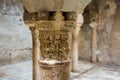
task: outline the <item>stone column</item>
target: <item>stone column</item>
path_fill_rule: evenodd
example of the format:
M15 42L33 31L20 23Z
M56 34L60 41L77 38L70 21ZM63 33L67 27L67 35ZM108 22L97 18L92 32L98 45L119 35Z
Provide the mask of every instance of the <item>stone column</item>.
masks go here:
M41 72L41 80L70 80L70 62L69 55L70 47L69 49L70 44L69 43L70 39L69 37L69 33L73 31L72 30L75 25L75 21L64 21L64 16L63 16L61 11L56 11L53 16L51 16L52 21L39 21L35 23L37 28L39 29L39 39L41 44L40 45L41 53L41 57L42 57L39 61Z
M32 16L33 23L31 22L32 23L27 25L30 27L32 35L33 45L33 57L32 58L33 62L32 60L33 66L33 80L40 80L40 69L38 61L40 60L40 44L39 35L39 31L38 27L40 27L36 25L36 24L38 20L41 21L41 20L44 21L48 20L49 13L46 11L42 11L42 12L37 13L39 14L34 14L30 15Z
M32 56L34 57L32 57L33 71L33 80L40 80L40 72L38 60L40 59L40 48L39 50L40 46L40 43L38 38L39 34L39 31L35 28L31 28L32 33L33 47L33 55Z
M96 63L97 61L97 55L96 51L97 47L97 23L96 22L92 22L91 24L90 22L90 26L92 29L92 62Z
M40 77L41 76L41 80L70 80L70 68L69 51L69 38L70 40L69 36L69 32L72 32L73 26L75 26L75 21L64 21L64 15L63 17L62 12L57 11L54 16L48 17L49 15L49 13L45 12L41 12L37 14L37 13L32 15L31 13L30 16L27 13L24 19L26 24L30 27L33 39L33 80L40 80L39 76ZM52 17L53 19L51 21L47 21ZM39 54L41 50L41 54L39 56ZM41 74L40 76L39 72L39 70ZM40 65L40 70L39 69L38 65L39 67ZM28 18L32 16L32 18ZM39 66L38 64L39 61Z
M24 22L29 26L31 31L32 37L32 50L33 48L32 53L32 74L33 80L40 80L40 70L38 60L39 62L40 56L40 47L39 34L39 30L36 28L35 27L34 23L36 22L34 21L30 22L32 21L29 22L29 21Z
M73 45L72 52L73 50L72 55L72 71L74 72L78 71L78 43L79 45L78 40L79 36L79 32L83 23L83 15L81 14L77 14L77 21L75 29L73 31Z

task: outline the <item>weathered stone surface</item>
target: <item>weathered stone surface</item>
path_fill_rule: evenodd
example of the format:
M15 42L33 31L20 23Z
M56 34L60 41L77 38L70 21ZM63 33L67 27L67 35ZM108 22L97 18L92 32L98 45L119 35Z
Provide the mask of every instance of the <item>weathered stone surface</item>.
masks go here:
M79 59L90 61L91 61L92 54L91 56L92 53L91 48L91 44L92 40L91 42L92 38L91 35L92 37L92 31L89 26L90 25L84 24L81 29L80 33L78 34L80 34L79 37Z
M120 59L120 7L119 7L118 6L117 12L115 18L114 24L112 28L110 42L110 54L112 62L113 63L117 65L120 65L120 61L119 63ZM120 3L120 2L120 1L116 2L119 3ZM118 4L119 6L120 6L120 5L120 4Z
M47 11L46 10L50 11L54 11L58 10L63 11L73 11L81 13L84 9L86 6L87 4L88 6L88 2L89 4L91 0L22 0L23 3L28 12L32 13L33 12L38 12L42 10L45 11L43 10Z
M11 60L16 60L19 58L21 59L30 57L30 52L29 54L31 44L32 42L30 38L31 35L30 34L28 29L23 23L22 16L23 12L23 8L22 5L19 0L0 0L0 63L5 61L4 60L11 62ZM105 19L100 19L104 21L104 26L99 27L98 32L99 36L98 34L98 46L99 44L98 51L97 51L99 55L98 56L100 62L102 63L106 62L104 63L110 62L115 64L120 65L119 60L120 62L120 55L119 48L120 48L119 44L120 38L119 40L120 33L119 26L120 26L119 22L120 10L119 0L116 0L117 1L118 5L117 13L115 16L115 21L112 19L114 19L114 15L116 11L114 11L115 9L114 2L115 0L105 0L101 2L105 3L104 4L101 8L103 9L102 13L102 17ZM79 43L79 55L80 59L82 59L90 61L91 59L91 31L92 31L89 26L90 21L89 21L91 17L87 16L89 15L89 10L84 13L85 17L85 22L80 32ZM75 9L71 7L73 4L66 3L66 5L72 5L68 7L63 6L68 10L71 9ZM33 6L28 4L26 5L32 10L30 10L31 12L36 9L33 8L31 8L28 6ZM45 0L48 2L49 2L49 0ZM32 0L29 0L30 3ZM103 2L106 1L107 1L107 3ZM94 0L97 1L98 3L98 0ZM23 0L26 1L28 0ZM27 1L26 3L28 3ZM36 3L37 5L37 2Z
M70 80L70 61L68 60L69 61L57 62L53 63L55 64L50 64L50 62L48 63L42 62L44 61L39 61L40 66L41 70L40 73L41 71L41 80Z
M63 21L57 22L58 21L53 21L49 22L45 21L43 22L39 22L35 23L38 25L35 27L39 27L38 29L40 34L39 37L40 42L41 56L45 59L49 59L47 60L51 59L60 60L65 60L69 58L70 46L70 40L71 42L69 35L75 25L75 22L73 21L69 22L71 21L65 21L67 22ZM46 25L40 25L42 24L46 24ZM50 26L45 26L48 25ZM61 27L58 27L59 26Z
M19 0L0 0L0 64L5 63L5 62L10 63L23 60L30 58L31 58L31 46L32 48L31 43L32 43L31 36L30 32L27 26L24 24L22 15L23 13L23 7L20 2Z
M119 38L120 34L119 36L120 31L119 26L120 26L119 22L120 18L119 20L120 9L119 4L120 2L118 1L117 0L117 5L115 1L116 0L110 0L102 1L100 0L99 3L99 12L98 16L99 20L98 18L99 21L97 33L98 33L97 40L97 46L98 44L97 52L97 56L98 62L106 64L111 63L109 64L113 64L120 65L119 60L120 62L120 56L119 51L120 53L119 48L120 48L119 43L120 39ZM91 54L92 56L91 49L91 30L88 25L90 23L90 19L93 18L94 20L93 16L87 16L90 14L86 11L89 11L89 5L84 12L85 22L82 28L80 33L79 44L79 55L80 59L89 60L90 62L91 58ZM98 0L93 0L96 1Z
M110 57L111 57L109 52L109 48L110 46L109 47L110 41L110 39L113 39L111 38L110 37L112 29L111 28L113 27L114 21L114 16L116 12L116 8L117 6L115 2L115 0L108 0L106 1L99 1L99 5L98 3L99 7L99 13L98 28L98 61L102 63L111 63L111 61Z
M31 36L33 36L33 40L37 38L38 37L39 37L40 45L41 56L43 59L47 59L49 60L53 59L58 60L64 60L69 58L70 46L70 32L72 32L72 29L75 27L76 23L74 20L70 21L63 21L66 16L62 16L62 13L60 12L56 12L54 16L52 16L53 20L49 21L45 20L32 21L32 24L30 19L29 21L27 18L24 18L24 20L28 26L29 25L31 24L34 26L29 26L33 35ZM35 32L35 31L38 30L38 34L40 35L36 35ZM50 17L48 16L49 18L47 19L50 19ZM26 17L26 15L23 16ZM37 14L36 16L38 16Z
M0 0L0 14L7 15L19 15L23 14L23 6L20 0Z

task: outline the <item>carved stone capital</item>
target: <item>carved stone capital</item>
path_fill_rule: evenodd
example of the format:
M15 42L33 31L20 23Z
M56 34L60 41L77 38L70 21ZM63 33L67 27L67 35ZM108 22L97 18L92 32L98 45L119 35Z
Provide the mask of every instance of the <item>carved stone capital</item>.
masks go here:
M34 41L35 40L39 38L39 30L37 28L33 27L30 28L30 29L32 33L32 37Z
M93 22L89 24L90 26L93 30L97 28L97 23L95 22Z
M74 28L73 33L74 35L78 35L78 34L81 29L82 25L84 22L83 15L81 14L77 14L76 27Z

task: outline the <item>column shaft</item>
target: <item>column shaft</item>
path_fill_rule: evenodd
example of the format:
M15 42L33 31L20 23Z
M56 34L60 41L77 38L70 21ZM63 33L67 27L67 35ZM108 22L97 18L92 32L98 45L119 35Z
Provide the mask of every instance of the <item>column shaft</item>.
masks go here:
M92 38L92 62L97 62L97 60L96 50L97 46L97 32L96 28L93 29Z
M96 22L92 22L91 24L90 22L90 26L92 29L92 62L95 62L93 63L97 62L97 56L96 52L97 48L97 23Z
M33 80L40 80L40 73L39 70L40 72L38 60L40 59L40 43L38 38L39 34L39 31L36 29L34 29L33 34L33 58L32 56L33 60L32 58L33 70Z
M77 21L76 26L73 32L73 43L72 56L73 54L72 59L72 71L74 72L78 71L78 46L79 42L78 38L79 36L79 32L83 23L83 18L82 14L77 14Z

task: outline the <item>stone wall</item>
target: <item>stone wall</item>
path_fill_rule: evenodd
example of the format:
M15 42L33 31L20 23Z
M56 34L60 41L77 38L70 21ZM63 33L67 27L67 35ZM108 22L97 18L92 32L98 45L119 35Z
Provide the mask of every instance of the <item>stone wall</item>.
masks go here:
M23 12L24 10L22 5L20 1L18 0L0 0L0 64L6 64L20 61L28 59L32 58L31 57L31 49L32 45L31 34L29 28L24 24L23 19Z
M115 19L114 24L112 28L111 33L110 46L109 44L110 48L110 54L112 63L113 63L120 66L120 61L119 63L120 59L120 3L119 5L120 1L118 0L117 0L118 6L117 11L115 12L117 12L115 16Z
M119 60L120 62L120 48L119 50L120 46L119 47L120 43L120 27L119 29L120 23L119 24L120 18L120 1L116 0L103 0L105 1L98 0L93 0L92 3L94 3L96 1L97 4L98 2L98 11L99 9L97 16L98 14L98 18L97 22L98 24L97 35L98 33L97 40L97 60L99 63L106 64L120 65ZM89 25L91 17L92 18L94 17L89 15L89 11L90 7L88 6L87 6L84 12L85 23L84 23L81 32L80 30L79 45L79 58L83 60L86 60L91 61L92 54L91 50L92 50L91 46L92 46L91 40L92 36L92 30ZM96 4L95 6L97 7Z

